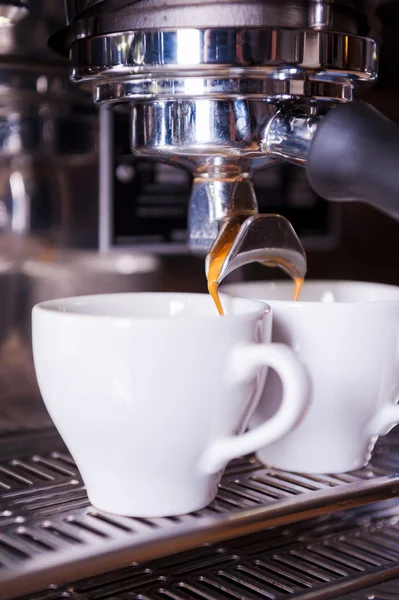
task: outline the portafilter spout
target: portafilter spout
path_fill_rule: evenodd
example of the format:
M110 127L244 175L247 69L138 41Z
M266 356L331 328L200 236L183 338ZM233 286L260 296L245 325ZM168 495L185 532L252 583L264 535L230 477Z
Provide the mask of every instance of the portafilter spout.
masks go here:
M258 262L271 267L280 267L295 280L304 280L307 270L307 261L304 249L297 235L290 222L281 215L269 214L255 214L245 219L241 225L239 215L234 215L226 222L206 259L206 271L208 271L210 263L216 255L223 251L227 243L231 245L221 268L218 280L219 285L227 275L240 267L253 262ZM237 232L233 241L231 240L232 232Z
M214 244L225 224L232 220L240 226L249 216L258 214L257 200L249 172L244 172L238 164L229 163L225 160L220 164L211 166L207 165L200 168L195 172L189 207L188 224L190 249L194 253L205 257Z
M282 216L273 214L259 214L256 197L249 168L245 169L245 163L229 161L220 157L217 161L197 168L195 175L189 211L189 240L191 248L198 254L206 255L205 265L207 275L211 264L215 259L220 267L218 284L230 273L240 267L253 262L259 262L267 266L280 267L296 280L303 280L307 270L306 254L302 245L290 222Z

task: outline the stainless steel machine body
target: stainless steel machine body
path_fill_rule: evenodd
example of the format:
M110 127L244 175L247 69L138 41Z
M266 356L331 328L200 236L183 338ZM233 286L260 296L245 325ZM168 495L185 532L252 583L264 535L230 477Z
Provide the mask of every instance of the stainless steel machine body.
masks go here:
M282 158L303 165L320 116L333 106L353 100L355 87L360 83L374 80L377 73L377 46L374 40L365 36L370 30L369 17L360 2L340 1L290 1L214 2L174 1L166 3L148 0L134 2L104 0L99 2L75 2L67 5L68 27L52 37L52 47L69 52L72 82L92 91L95 103L104 106L122 106L130 110L131 147L134 154L159 160L190 169L194 176L189 215L189 239L192 250L205 253L209 250L224 220L234 213L253 214L257 209L251 181L252 171L274 164Z

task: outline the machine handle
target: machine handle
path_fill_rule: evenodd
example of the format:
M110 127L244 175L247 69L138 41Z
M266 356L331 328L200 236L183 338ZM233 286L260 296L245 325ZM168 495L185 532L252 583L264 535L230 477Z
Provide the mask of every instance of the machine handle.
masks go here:
M361 201L370 204L391 216L399 220L399 126L385 117L365 102L355 102L341 105L331 110L319 121L317 129L311 142L307 159L307 173L311 186L318 195L332 201Z

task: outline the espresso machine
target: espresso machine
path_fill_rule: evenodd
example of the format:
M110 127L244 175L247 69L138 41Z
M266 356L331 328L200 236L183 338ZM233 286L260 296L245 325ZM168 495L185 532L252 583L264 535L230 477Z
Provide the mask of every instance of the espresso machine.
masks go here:
M56 240L65 235L63 247L87 247L108 258L123 249L118 272L137 270L128 257L138 250L167 256L181 268L188 248L198 259L203 280L205 258L230 216L251 217L263 212L281 212L294 221L306 249L312 252L337 248L340 208L346 218L358 200L379 209L358 213L350 236L365 230L372 250L370 228L382 223L382 237L388 239L398 213L397 126L360 99L366 99L378 75L379 47L392 49L395 32L387 45L379 16L388 14L384 27L395 31L391 2L341 0L65 0L66 24L59 24L60 5L25 0L0 0L0 44L7 42L0 73L11 85L0 90L4 118L0 129L2 156L11 177L12 203L3 207L4 219L3 253L14 250L8 262L22 264L24 276L42 271ZM399 597L399 451L398 431L379 441L370 466L346 475L309 476L268 469L249 456L229 465L215 501L204 511L167 519L133 519L102 513L90 505L77 467L48 421L35 420L31 402L19 405L13 429L0 426L0 597L4 600L211 600L295 598L299 600L390 600ZM43 199L39 192L30 212L15 210L26 205L25 169L36 165L37 156L53 175L53 164L83 167L77 176L64 175L60 195L72 184L98 187L55 203L51 194L34 227L32 218ZM22 42L33 39L37 30L43 54L16 59ZM21 153L20 140L31 139L44 152ZM30 114L15 110L14 98L33 101ZM287 204L291 177L301 184L292 205ZM143 273L158 273L159 263L141 263ZM38 77L37 66L47 55L52 65ZM65 281L63 264L56 264L54 281ZM276 174L285 182L280 195L276 194ZM0 394L0 416L8 415ZM69 119L71 104L78 121ZM37 104L38 92L47 102ZM397 65L391 53L388 62ZM44 33L51 51L43 43Z
M112 1L66 2L67 27L54 34L49 42L52 48L69 56L72 83L90 92L103 114L103 142L110 156L112 144L107 126L107 114L112 110L128 112L130 144L133 154L187 169L192 173L193 183L188 212L188 238L191 251L205 255L212 245L224 220L231 214L252 214L258 210L251 177L256 171L285 161L306 167L309 181L316 193L331 200L360 200L374 204L390 214L397 214L394 150L396 141L396 128L364 104L352 104L357 90L376 80L378 59L378 23L375 17L376 3L343 1L277 2L167 2L169 3ZM108 187L105 157L102 168L104 190ZM373 153L366 151L372 145Z

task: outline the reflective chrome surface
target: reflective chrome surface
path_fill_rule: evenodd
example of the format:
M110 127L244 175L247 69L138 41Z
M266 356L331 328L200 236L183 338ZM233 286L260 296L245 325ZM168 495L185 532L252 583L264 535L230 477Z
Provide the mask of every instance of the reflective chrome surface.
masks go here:
M317 129L317 125L321 117L320 115L307 115L298 111L279 111L270 121L265 132L265 136L263 141L261 147L264 152L272 157L279 158L298 165L305 166L308 152L312 139Z
M321 5L312 16L320 31L268 28L244 28L180 29L172 31L128 31L86 38L87 29L71 47L72 80L93 92L95 102L101 104L117 104L128 101L131 107L131 146L134 154L157 159L188 168L196 174L221 160L228 170L236 166L247 180L253 170L285 157L277 149L276 135L273 139L273 155L268 147L267 132L272 117L286 105L301 104L305 116L323 111L322 104L352 101L355 83L372 80L376 77L377 49L373 40L324 30L322 20L329 16ZM235 210L235 192L223 181L224 173L217 187L196 177L190 204L189 238L191 249L205 255L210 249L226 216ZM247 181L236 189L245 189L251 210L257 204ZM305 140L301 147L303 157L306 153Z
M246 97L220 99L195 98L172 100L153 100L145 102L133 102L131 113L131 139L132 151L138 155L174 159L174 163L181 164L193 160L197 163L203 163L208 158L219 156L232 158L233 162L243 157L254 157L261 156L260 143L269 119L276 113L277 105L268 103L262 100L253 100Z
M68 0L66 6L69 26L52 39L53 46L69 53L72 82L92 91L95 104L107 105L129 103L131 112L131 144L133 153L188 168L196 175L190 204L189 235L191 248L206 255L227 215L235 211L235 189L245 190L246 201L253 212L256 201L248 181L253 170L285 158L285 149L290 151L290 160L304 164L312 133L311 125L271 122L276 112L283 113L294 105L306 118L321 114L336 102L353 101L355 84L374 81L377 71L377 47L374 41L364 36L368 30L368 19L358 2L349 0L308 2L303 0L247 0L205 1L185 0L143 0L127 2L123 0ZM216 173L221 163L228 172L236 167L246 182L229 186L224 182L225 173ZM203 181L201 169L212 171L211 180L218 180L218 186ZM108 226L105 222L103 229L105 240Z
M136 102L132 104L131 114L132 132L132 152L141 156L150 156L193 171L194 179L189 208L189 244L193 252L206 255L212 246L225 219L232 214L248 215L257 212L257 203L250 176L252 170L271 164L275 161L261 151L261 141L270 118L276 113L277 106L262 100L240 99L195 98L186 100Z
M67 0L66 7L69 26L54 36L52 40L53 47L66 53L68 49L77 39L94 35L108 34L130 30L157 30L195 27L216 28L238 27L257 28L271 27L303 30L313 28L333 31L356 35L367 35L369 24L367 16L364 11L365 3L358 0L317 0L316 2L305 0L227 0L221 2L217 0L204 0L200 3L195 0L170 0L166 3L162 0L75 0Z
M250 215L257 213L258 208L255 194L249 174L242 171L240 166L228 163L217 165L200 167L196 173L189 205L189 219L188 223L190 248L195 253L206 255L213 245L225 221L233 215L235 215L244 220Z
M132 31L78 40L70 49L70 62L72 66L72 80L76 83L90 82L94 89L123 76L128 77L130 81L139 81L146 72L151 81L189 77L201 77L206 70L206 78L252 79L250 76L286 80L334 81L337 77L350 80L371 80L376 77L377 59L376 43L367 38L323 31L258 28L254 29L240 28L223 29L189 29L170 31ZM210 80L204 91L212 94ZM310 95L298 86L297 94ZM144 85L142 93L147 95L152 92ZM158 89L153 88L153 94L159 95ZM168 93L180 93L169 88ZM161 96L165 92L161 84ZM189 90L179 90L186 94ZM141 95L137 87L136 94Z
M167 79L153 79L141 77L137 79L111 79L95 86L93 99L96 104L114 104L121 108L120 102L146 99L163 100L173 97L177 98L190 97L199 95L203 98L219 96L252 98L267 101L290 101L294 99L302 99L306 102L310 100L324 102L347 102L353 100L354 90L354 83L348 79L340 79L336 81L320 81L311 74L286 79L281 73L277 79L271 74L269 78L266 73L260 75L256 73L251 75L246 69L244 75L239 78L234 75L220 74L212 78L202 76ZM84 82L83 87L87 88L88 84Z
M307 261L304 249L290 222L280 215L255 214L247 218L241 227L224 262L218 278L219 284L233 271L247 264L258 262L270 267L279 267L286 271L290 277L304 279L307 271ZM223 228L214 246L218 244L223 248L224 242Z

